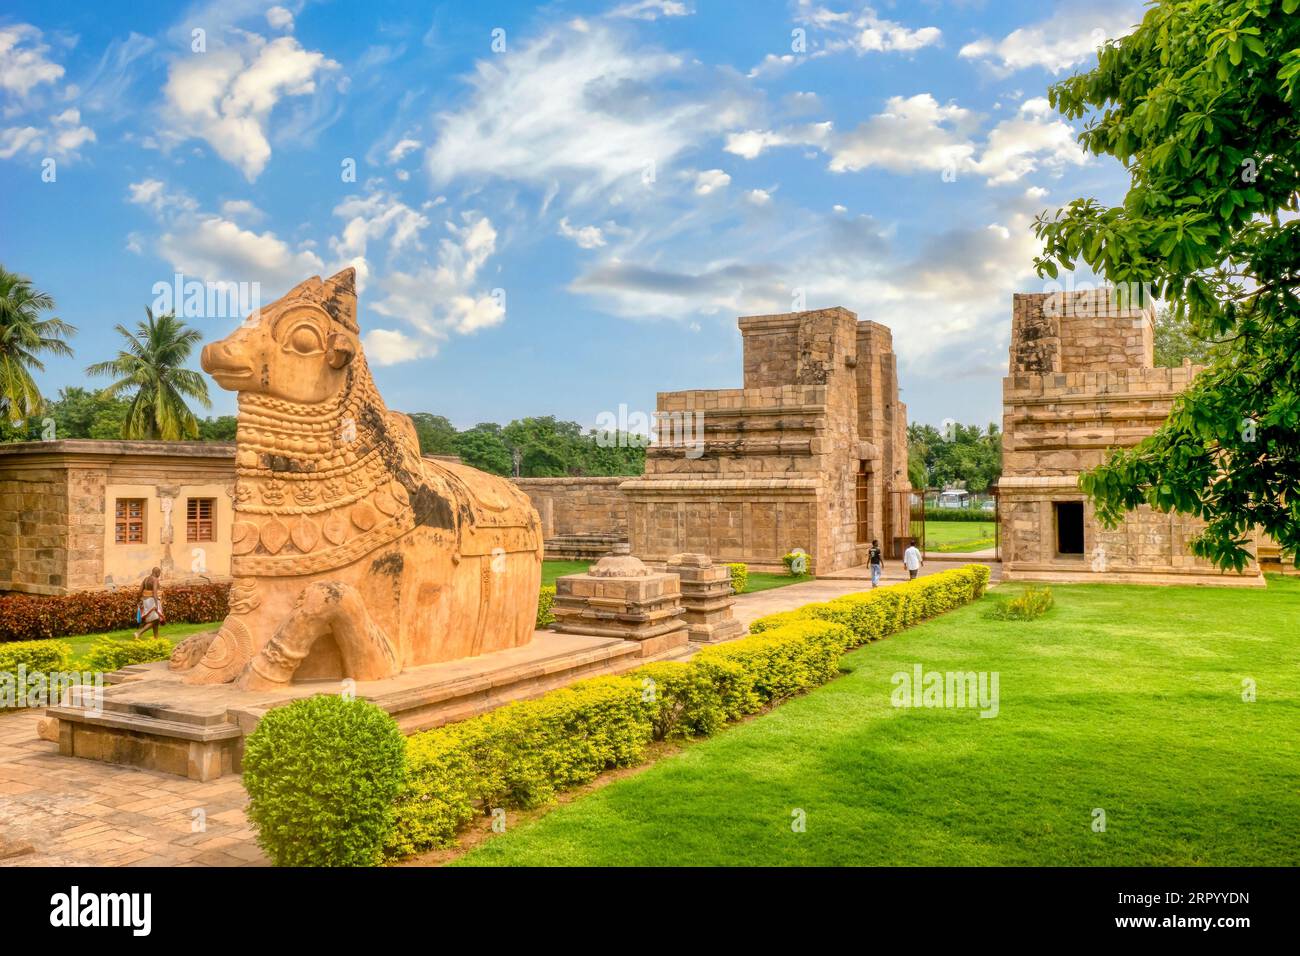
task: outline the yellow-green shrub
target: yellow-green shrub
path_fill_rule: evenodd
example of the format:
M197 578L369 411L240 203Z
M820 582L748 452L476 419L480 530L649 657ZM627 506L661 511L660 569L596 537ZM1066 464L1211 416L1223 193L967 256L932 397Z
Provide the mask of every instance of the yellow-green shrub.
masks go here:
M743 593L746 589L748 580L748 569L747 564L738 562L726 564L729 570L733 594Z
M166 660L170 657L173 647L172 642L164 637L137 640L128 638L110 638L104 637L92 644L86 655L86 661L92 670L107 672L115 671L128 665Z
M554 623L555 619L552 608L556 593L556 587L552 585L545 585L540 588L538 608L536 618L536 628L541 629Z
M28 673L39 671L45 673L67 670L72 653L71 645L59 640L38 640L36 641L6 642L0 643L0 673L16 673L20 665L24 665Z
M29 677L34 674L48 675L67 671L72 653L72 647L63 641L53 640L38 640L36 641L8 642L0 643L0 675L10 675L0 677L0 688L6 688L0 695L0 710L7 710L11 702L17 707L26 706ZM19 683L19 668L24 669L23 684Z
M750 624L750 634L765 633L801 620L823 620L845 625L852 633L854 646L889 635L902 628L970 602L983 594L989 577L988 566L968 565L904 583L852 594L759 618Z
M488 813L497 808L530 808L553 800L555 792L591 781L603 770L636 764L652 737L652 704L643 699L641 681L627 677L599 677L582 681L535 699L509 704L491 713L415 735L407 739L407 778L396 804L396 827L387 849L394 857L452 843L456 832L473 818L476 811Z
M809 615L805 613L805 606L799 608L770 614L756 619L749 624L748 630L751 635L763 633L790 624L807 620Z
M695 662L705 666L720 662L739 666L743 674L743 683L733 696L732 709L741 715L757 711L762 705L780 700L829 680L837 672L839 659L851 636L846 627L830 622L803 620L735 641L703 649L696 655Z
M650 701L653 736L656 740L688 738L695 736L710 736L725 724L727 716L722 697L723 688L708 671L692 662L666 661L648 665L628 675L641 682L643 697ZM740 669L734 669L734 674L739 677Z

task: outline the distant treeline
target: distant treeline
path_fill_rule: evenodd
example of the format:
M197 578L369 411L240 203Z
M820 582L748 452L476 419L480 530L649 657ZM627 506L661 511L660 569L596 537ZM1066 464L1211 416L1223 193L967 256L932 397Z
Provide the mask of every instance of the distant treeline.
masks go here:
M577 423L558 420L552 416L522 418L503 426L488 421L460 431L444 416L421 412L410 414L424 455L457 455L467 464L498 475L514 475L516 456L520 477L552 477L574 475L638 475L644 473L644 439L626 433L585 430ZM120 439L131 401L75 386L62 389L57 400L47 401L43 413L18 423L0 422L0 441L56 439ZM198 439L204 441L234 441L237 418L228 415L198 418Z

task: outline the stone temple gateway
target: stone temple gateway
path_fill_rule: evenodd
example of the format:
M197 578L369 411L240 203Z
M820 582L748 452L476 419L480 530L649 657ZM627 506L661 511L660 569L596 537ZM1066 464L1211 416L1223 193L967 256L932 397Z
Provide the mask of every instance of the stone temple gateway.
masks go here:
M628 501L628 531L633 555L659 563L682 551L707 554L716 562L744 562L758 568L780 567L782 556L798 547L810 553L814 571L824 573L863 564L871 540L877 537L890 552L908 531L910 487L907 476L906 407L899 402L895 355L889 328L839 308L739 318L743 342L743 387L658 394L659 437L648 450L645 475L620 485Z

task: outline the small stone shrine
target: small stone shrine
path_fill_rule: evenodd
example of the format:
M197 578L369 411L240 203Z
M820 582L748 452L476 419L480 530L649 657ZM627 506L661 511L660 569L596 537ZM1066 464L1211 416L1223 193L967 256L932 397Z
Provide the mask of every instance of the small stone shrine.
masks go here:
M652 571L639 559L631 555L628 545L621 544L589 568L587 573L557 578L553 611L555 618L554 629L562 633L620 638L640 642L642 658L661 657L689 643L689 635L682 605L681 580L676 574Z
M691 642L714 643L739 637L745 628L733 616L735 597L732 591L730 572L726 565L715 565L707 555L684 553L671 556L665 570L680 577L681 602L685 612L684 617Z

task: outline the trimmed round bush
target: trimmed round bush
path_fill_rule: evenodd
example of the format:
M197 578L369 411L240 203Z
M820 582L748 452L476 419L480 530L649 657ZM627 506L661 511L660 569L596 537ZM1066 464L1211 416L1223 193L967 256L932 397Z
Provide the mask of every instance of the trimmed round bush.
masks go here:
M366 866L378 864L394 825L394 804L405 779L405 740L393 718L369 702L321 694L269 711L248 739L243 758L243 780L250 797L249 818L256 829L258 842L277 866Z

